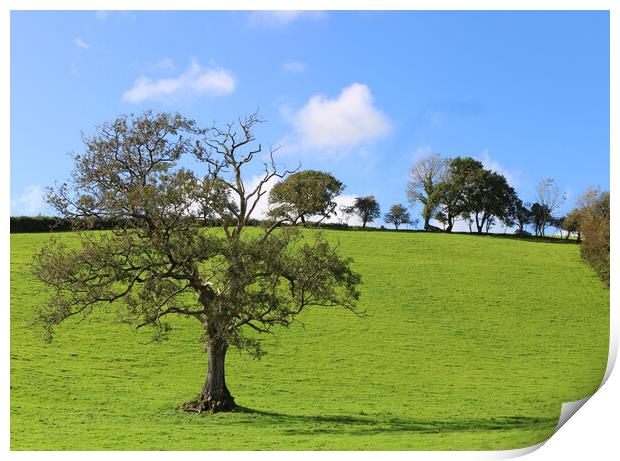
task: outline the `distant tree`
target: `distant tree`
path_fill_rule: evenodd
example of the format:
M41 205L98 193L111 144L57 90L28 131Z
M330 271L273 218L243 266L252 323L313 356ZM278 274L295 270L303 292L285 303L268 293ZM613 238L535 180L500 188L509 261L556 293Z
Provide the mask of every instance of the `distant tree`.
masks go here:
M451 230L447 230L449 224L451 224L447 216L443 211L439 210L440 211L436 211L433 217L434 220L440 223L441 227L440 231L441 230L445 232L449 232ZM435 230L431 228L430 230Z
M549 223L550 225L551 226L558 230L560 234L560 238L564 237L563 233L564 229L564 224L565 216L558 216L556 217L552 217Z
M344 212L348 214L356 214L362 219L362 228L365 229L367 223L372 222L377 218L381 216L380 211L380 207L374 196L366 196L364 197L357 197L352 206L344 208Z
M477 233L481 233L490 229L488 222L498 220L512 222L512 212L517 196L513 188L509 186L504 176L484 168L482 163L469 157L456 157L450 161L448 171L443 180L438 186L441 212L446 221L446 231L451 231L455 220L466 215L476 224Z
M520 221L521 217L519 216L523 207L523 202L518 196L516 192L512 189L507 207L504 211L503 215L499 218L501 222L504 226L504 233L507 233L508 229L512 227L516 226L520 227ZM521 233L518 229L517 234Z
M389 212L385 215L384 219L386 223L394 224L396 230L400 225L405 224L410 224L412 221L409 213L405 207L401 204L396 204L391 207Z
M470 183L475 173L482 165L478 162L470 158L455 157L447 162L447 166L441 181L436 186L437 205L438 210L434 218L441 223L445 232L451 232L456 221L467 214L471 217L471 212L465 206L466 189L470 188Z
M488 234L490 231L491 227L497 223L496 217L494 216L489 216L485 222L485 232ZM480 230L479 233L481 233Z
M503 224L504 228L504 234L506 234L509 228L514 226L516 223L514 215L514 211L512 208L507 215L501 219L501 223Z
M525 235L527 231L526 230L527 225L531 224L532 218L532 214L529 203L524 203L518 198L515 199L513 210L513 215L514 223L517 227L516 233L520 235Z
M466 211L465 211L461 213L459 217L468 225L469 231L471 234L473 231L473 222L472 217L470 212Z
M269 333L276 325L288 326L307 306L342 307L353 310L359 295L356 288L361 278L350 269L350 259L340 257L319 232L305 241L301 232L290 228L280 229L278 220L265 225L261 232L246 232L251 216L271 179L288 174L277 169L271 151L257 184L251 187L242 179L245 168L262 149L255 142L253 129L260 121L255 114L239 120L238 124L202 129L193 121L177 115L146 112L140 116L122 117L101 126L93 136L84 138L86 152L76 156L73 180L50 193L49 202L67 219L79 218L88 231L93 220L103 217L116 219L119 225L107 233L80 232L80 241L68 246L62 241L53 238L37 253L33 267L34 275L50 288L48 301L38 312L38 318L50 339L54 327L70 318L83 319L96 309L107 311L110 303L117 303L121 321L154 328L155 339L164 339L169 331L168 316L179 315L199 321L208 364L205 383L197 398L184 404L184 410L215 412L232 410L236 405L225 383L225 356L230 345L259 357L262 353L259 340L254 333ZM204 211L219 221L221 232L204 232ZM191 164L206 165L207 175L202 179L187 168Z
M408 198L411 205L421 204L423 208L422 215L424 222L424 230L430 230L430 221L437 207L438 203L437 185L442 180L446 170L447 162L437 154L435 154L418 159L410 171L407 192Z
M581 241L581 231L582 209L578 208L575 208L567 214L563 221L563 228L566 232L565 238L568 239L570 238L571 234L575 234L577 239L577 243Z
M545 229L549 224L552 218L551 210L547 206L537 202L531 205L531 221L534 226L535 235L543 237L545 236Z
M516 198L516 194L513 188L509 186L504 176L488 170L483 170L474 175L470 184L471 187L465 190L464 207L473 214L478 233L482 233L483 229L488 233L492 223L497 219L510 224L512 221L512 208Z
M541 206L536 210L539 212L537 216L538 220L539 231L538 235L544 236L546 228L549 224L556 212L565 201L565 195L555 183L554 179L548 178L541 178L536 187L536 195L537 203Z
M295 224L299 221L303 224L312 216L319 216L318 223L335 214L336 204L334 200L344 189L344 185L331 174L326 172L310 170L305 170L294 173L274 185L269 194L271 208L268 214L275 219L285 219Z

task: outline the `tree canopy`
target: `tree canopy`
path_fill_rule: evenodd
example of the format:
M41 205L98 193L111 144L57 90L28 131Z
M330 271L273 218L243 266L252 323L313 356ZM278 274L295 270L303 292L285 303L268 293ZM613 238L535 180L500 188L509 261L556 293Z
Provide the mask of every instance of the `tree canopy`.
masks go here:
M391 207L389 212L384 216L385 222L395 225L395 229L398 229L400 225L404 224L408 224L412 223L411 217L407 209L404 205L400 204L396 204Z
M575 208L568 213L565 217L563 221L563 228L566 232L566 238L569 239L571 234L575 234L578 242L582 241L581 240L582 219L583 219L582 213L582 209L578 208Z
M550 223L552 219L551 211L548 206L537 202L531 205L531 221L534 226L535 235L539 236L544 237L546 228Z
M330 173L312 170L307 170L294 173L283 180L274 185L269 194L271 208L269 214L275 219L284 219L294 224L298 222L305 223L309 217L318 216L320 222L336 213L337 204L334 200L346 187Z
M517 198L514 203L513 214L513 221L517 226L516 234L523 235L527 234L526 226L531 223L532 215L530 208L530 204L526 203L523 203L521 199Z
M482 163L470 157L455 157L449 161L447 168L442 180L436 184L436 201L438 210L434 217L445 226L445 231L450 232L453 228L455 221L459 219L465 219L470 225L475 224L478 233L489 230L490 226L498 220L510 226L514 222L518 198L516 192L508 183L505 177L493 171L484 168Z
M288 326L307 306L342 307L354 311L361 277L350 269L350 259L339 255L337 247L330 245L321 233L309 235L294 229L279 227L280 221L269 221L260 232L246 232L250 218L271 179L284 177L291 172L278 170L270 148L259 182L251 188L243 179L243 171L263 149L256 141L253 132L260 119L254 114L222 127L200 128L196 122L176 114L146 112L137 116L124 116L100 126L92 136L84 136L84 152L76 155L72 180L49 192L48 201L66 218L80 218L80 243L76 248L54 238L38 252L33 267L34 275L50 288L48 302L38 310L38 319L51 339L53 328L69 318L83 318L113 302L118 309L121 319L138 327L153 327L155 339L164 339L171 329L166 320L171 315L187 316L199 321L208 362L207 379L197 398L183 405L186 410L215 412L234 409L234 401L225 383L224 364L228 346L245 350L256 356L262 355L258 333L269 333L275 325ZM87 232L93 220L103 217L118 220L119 226L104 233ZM220 232L204 229L206 215L219 223Z
M346 207L343 211L348 214L357 214L362 221L362 228L365 229L367 223L372 222L377 218L381 216L380 209L380 205L372 194L371 196L359 197L355 198L353 205Z

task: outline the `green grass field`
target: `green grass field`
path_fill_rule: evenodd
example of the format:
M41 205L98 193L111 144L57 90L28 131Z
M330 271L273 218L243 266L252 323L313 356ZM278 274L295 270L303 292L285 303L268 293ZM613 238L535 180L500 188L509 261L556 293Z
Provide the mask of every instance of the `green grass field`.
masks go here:
M244 412L211 415L190 415L174 410L182 401L194 397L204 380L206 358L199 340L199 324L192 319L176 319L169 342L148 344L151 332L116 323L113 315L97 315L79 324L70 321L60 327L53 343L45 344L30 324L35 308L44 298L29 269L33 252L50 234L11 234L11 449L16 450L442 450L510 449L533 445L552 435L563 402L576 400L593 393L601 382L607 361L609 326L609 292L580 259L578 245L481 236L383 232L325 231L328 238L340 241L342 254L353 256L355 270L363 275L360 308L369 314L362 319L347 311L309 309L300 318L301 322L265 339L266 356L260 361L230 350L227 359L227 385Z

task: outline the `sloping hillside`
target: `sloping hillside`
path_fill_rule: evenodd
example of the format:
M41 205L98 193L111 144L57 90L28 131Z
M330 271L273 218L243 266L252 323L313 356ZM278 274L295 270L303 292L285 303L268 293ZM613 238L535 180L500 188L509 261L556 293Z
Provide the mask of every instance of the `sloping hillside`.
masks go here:
M114 322L114 315L97 315L78 325L74 322L61 326L53 344L44 344L30 324L35 307L45 298L29 272L32 253L50 234L17 234L11 236L11 448L15 450L100 449L162 450L255 449L468 449L507 449L532 445L550 436L556 424L561 402L579 399L593 392L601 381L607 361L609 325L609 292L580 259L578 245L481 236L383 232L325 231L329 238L341 242L341 253L354 257L356 270L364 276L360 309L368 314L360 318L349 312L317 309L307 311L299 323L265 340L266 357L259 361L232 351L228 355L227 385L244 412L199 417L176 412L174 407L197 393L204 379L206 359L198 339L200 332L195 320L175 320L169 342L148 344L150 333ZM62 234L62 238L75 241L76 235Z

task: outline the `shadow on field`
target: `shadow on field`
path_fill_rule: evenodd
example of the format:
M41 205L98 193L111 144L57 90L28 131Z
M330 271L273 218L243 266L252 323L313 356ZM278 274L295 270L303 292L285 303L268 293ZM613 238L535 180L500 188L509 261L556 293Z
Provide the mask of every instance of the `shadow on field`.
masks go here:
M513 430L530 430L553 429L557 424L558 418L542 418L522 416L513 416L484 419L435 420L408 418L382 417L361 417L347 415L333 416L291 415L252 409L238 406L237 412L264 417L266 423L282 426L292 426L283 432L294 434L316 434L321 433L328 434L332 433L337 434L365 435L389 432L442 433Z
M535 243L546 243L575 245L579 245L579 242L574 238L568 239L550 236L541 237L533 236L521 236L509 234L493 234L491 233L487 234L467 233L455 232L454 235L468 235L483 238L505 239Z

